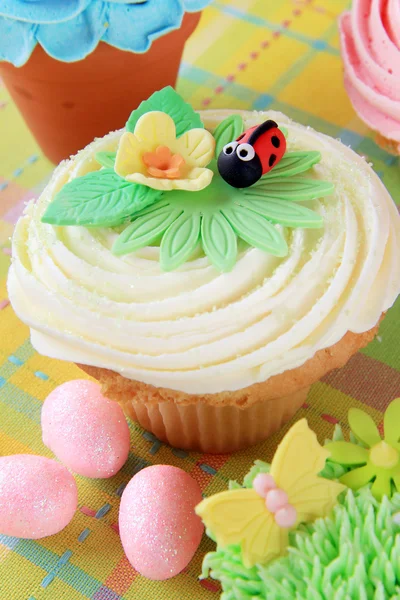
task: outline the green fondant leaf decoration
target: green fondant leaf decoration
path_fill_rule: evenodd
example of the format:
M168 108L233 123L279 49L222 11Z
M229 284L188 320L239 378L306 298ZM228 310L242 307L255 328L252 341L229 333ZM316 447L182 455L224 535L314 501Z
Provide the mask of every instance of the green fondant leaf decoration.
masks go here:
M397 474L392 477L394 486L397 493L397 497L399 497L400 483L400 473Z
M373 446L381 441L381 437L378 429L372 417L363 410L356 408L350 408L348 415L348 419L351 430L357 438L369 447Z
M215 153L218 158L224 146L230 142L235 140L244 130L244 125L242 116L239 114L232 114L221 122L217 127L214 133L214 137L216 142L216 149Z
M160 263L162 270L167 271L174 270L188 260L195 250L199 242L200 238L201 216L198 214L188 214L182 213L168 228L162 239L160 250Z
M374 497L380 500L385 496L390 497L391 495L391 478L390 474L386 473L382 470L376 474L376 477L371 488L371 492Z
M386 410L384 418L384 424L385 440L390 443L395 444L399 443L400 435L400 397L391 402Z
M375 470L373 466L369 464L358 468L357 468L348 472L340 478L340 482L352 489L356 490L368 484L376 475Z
M319 228L323 226L323 218L315 212L307 208L290 201L273 199L265 199L262 195L258 196L245 197L239 201L240 205L253 211L265 217L272 222L281 224L288 227L315 228Z
M278 230L267 220L260 215L253 212L243 207L237 206L232 209L222 209L224 215L230 223L236 233L245 241L251 245L267 252L273 255L282 257L287 255L288 249L286 242Z
M286 139L288 136L288 129L286 127L279 125L279 128L281 132L282 132Z
M329 442L325 447L331 454L330 460L345 465L359 465L364 464L368 461L369 451L361 446L344 441Z
M105 151L96 153L96 159L104 168L67 183L48 207L42 221L57 225L114 226L130 221L114 243L112 251L115 255L122 256L154 243L160 243L160 266L165 271L176 269L191 257L199 243L211 263L221 272L231 271L237 259L238 237L246 243L278 257L285 257L288 252L285 237L275 225L286 227L318 228L324 225L320 214L298 203L314 200L332 193L335 187L329 182L306 178L301 175L321 160L319 151L305 151L287 152L280 162L254 185L244 189L232 188L219 176L215 157L210 164L214 176L208 188L195 193L176 190L167 192L128 182L114 172L116 152ZM193 127L203 127L199 116L170 86L152 95L131 114L127 124L128 131L134 131L138 119L148 111L164 111L174 119L178 137ZM241 114L233 114L220 123L214 132L217 156L225 145L239 137L245 128ZM283 132L287 136L286 128L280 127Z
M176 129L176 136L179 137L188 130L195 128L205 128L198 113L196 113L190 105L184 101L180 95L171 87L167 86L161 90L156 92L148 99L142 102L137 109L132 112L127 122L126 127L126 131L134 132L135 127L137 122L142 115L151 111L161 111L166 113L172 117L175 123Z
M141 185L130 183L120 177L111 168L89 173L82 177L73 180L65 185L47 208L42 218L42 222L61 226L78 225L102 227L119 225L140 210L157 200L161 196L161 192Z
M229 272L235 265L237 254L237 238L231 226L226 219L220 212L212 214L208 213L203 216L201 227L201 237L203 248L211 263L219 270L223 272Z
M155 203L135 213L134 218L140 217L146 215L165 207L170 206L170 202L167 198L163 192L161 195L161 199L159 200Z
M112 251L114 255L124 255L136 251L141 248L154 243L180 215L182 211L178 209L172 210L170 206L167 204L155 210L150 210L137 218L121 233L112 247Z
M289 177L306 171L321 160L321 154L317 151L299 151L297 152L287 152L278 164L270 172L263 176L261 181L266 181L278 177Z
M95 154L95 158L97 162L101 165L106 168L114 168L114 166L116 158L116 152L104 151L102 152L98 152Z
M285 177L278 177L270 179L261 179L253 186L242 191L247 196L251 196L256 189L258 196L261 191L265 198L276 198L298 202L316 199L331 194L334 190L334 185L329 182L303 178L298 178L292 177L289 179Z

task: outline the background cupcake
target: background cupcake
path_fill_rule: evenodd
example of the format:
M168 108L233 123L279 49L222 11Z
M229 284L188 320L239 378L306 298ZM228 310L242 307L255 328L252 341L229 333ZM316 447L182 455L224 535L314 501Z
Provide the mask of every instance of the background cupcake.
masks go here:
M400 4L389 0L354 0L351 11L344 13L340 18L341 47L345 73L345 85L351 101L360 118L377 134L377 142L386 150L396 155L400 154Z
M185 41L195 28L200 16L200 12L211 0L64 0L55 2L51 0L6 0L0 4L0 73L11 94L47 157L56 163L76 152L95 138L122 126L132 109L158 88L175 83Z

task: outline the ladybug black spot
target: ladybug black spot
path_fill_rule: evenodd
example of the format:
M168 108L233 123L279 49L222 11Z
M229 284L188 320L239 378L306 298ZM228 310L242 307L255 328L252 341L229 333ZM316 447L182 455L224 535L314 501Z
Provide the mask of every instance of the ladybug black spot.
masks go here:
M276 136L272 136L271 141L272 145L276 148L279 148L280 146L280 141L278 137Z
M275 154L271 154L270 158L269 159L269 166L272 167L276 161L277 160L277 156Z

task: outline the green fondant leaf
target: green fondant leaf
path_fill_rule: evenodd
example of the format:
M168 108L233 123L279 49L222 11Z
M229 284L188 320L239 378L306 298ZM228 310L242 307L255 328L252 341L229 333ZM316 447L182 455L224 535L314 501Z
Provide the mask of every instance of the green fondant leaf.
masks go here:
M104 167L109 168L114 168L115 161L116 159L116 154L118 153L114 152L105 151L103 152L98 152L95 154L95 158L98 163Z
M306 171L321 160L321 154L317 151L299 151L297 152L287 152L278 164L268 173L262 177L262 181L266 181L278 177L289 177Z
M211 263L219 270L223 272L229 272L234 266L236 261L237 251L237 238L231 226L223 215L220 212L212 214L208 213L203 216L201 227L201 236L203 248Z
M166 113L172 117L176 126L176 136L179 137L188 130L195 128L205 128L199 116L188 103L186 103L178 93L172 87L168 86L156 92L148 99L142 102L137 109L132 112L126 125L126 131L134 132L135 127L137 122L142 115L151 111L161 111Z
M350 471L341 477L340 478L340 482L354 490L356 490L366 485L374 478L376 473L373 464L368 464L366 465Z
M400 473L396 474L398 475L393 475L392 478L394 486L396 491L396 495L399 496L400 488Z
M162 198L152 205L149 206L137 212L133 215L135 219L142 216L152 213L170 205L170 203L169 199L167 199L165 194L162 194Z
M384 469L380 469L377 471L375 480L371 488L371 493L377 500L381 501L384 496L390 498L391 494L391 475Z
M324 447L331 453L330 460L346 465L357 465L364 464L368 461L369 451L362 447L345 441L330 442Z
M350 408L348 415L348 420L351 431L355 434L356 437L370 448L381 441L381 437L377 426L371 416L361 409L355 408Z
M130 183L120 177L111 168L93 172L67 183L55 197L53 201L47 208L42 218L42 222L62 226L76 225L93 226L114 226L122 223L133 214L159 199L161 192L141 185Z
M246 197L238 201L240 205L249 209L265 217L273 223L277 223L289 227L314 228L319 228L323 226L323 217L311 210L295 203L286 200L268 199L261 195L258 197L255 195Z
M200 234L201 218L199 214L187 214L183 213L169 226L163 237L160 248L160 264L163 271L170 271L177 268L190 258L197 246L200 238Z
M252 195L252 188L262 192L265 198L277 198L285 200L291 200L296 202L316 199L331 194L334 190L334 185L329 182L311 179L299 178L276 177L270 180L268 179L262 179L253 186L244 190L244 195Z
M155 242L160 235L178 218L182 211L178 209L174 209L167 204L153 210L151 208L134 220L120 235L112 247L112 251L114 255L124 255L130 253Z
M288 249L286 242L278 230L270 222L260 215L253 212L243 207L238 206L233 209L223 209L223 213L232 226L234 230L244 241L273 255L282 257L287 255Z
M384 417L384 440L390 443L395 444L399 441L400 435L400 398L397 398L390 403L386 410Z
M243 120L240 114L232 114L221 122L217 127L214 133L214 137L216 142L216 149L215 153L217 157L218 157L224 146L230 142L235 140L244 130L244 125Z

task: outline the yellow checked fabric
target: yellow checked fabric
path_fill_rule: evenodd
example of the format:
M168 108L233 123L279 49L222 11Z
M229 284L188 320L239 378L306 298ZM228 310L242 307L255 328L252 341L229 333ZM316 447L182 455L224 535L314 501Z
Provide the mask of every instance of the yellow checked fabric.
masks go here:
M377 147L366 128L355 115L344 90L338 40L337 15L350 4L344 0L218 0L204 12L198 29L187 44L177 90L196 108L278 109L297 120L342 140L370 160L396 200L399 194L400 172L398 161ZM59 535L37 541L19 540L0 536L0 600L218 600L219 588L212 580L198 581L203 554L214 546L205 536L196 557L182 574L167 582L151 582L138 575L125 558L118 534L118 506L123 487L138 470L147 465L163 463L175 465L189 472L200 483L205 496L226 489L229 478L241 480L256 458L271 459L278 441L288 427L257 447L231 456L213 456L188 453L163 445L151 435L131 423L131 454L121 473L110 480L88 480L78 476L79 508L71 524ZM39 194L53 168L42 155L4 88L0 88L0 454L33 453L52 456L41 441L40 418L41 404L51 390L62 382L84 376L75 366L39 356L31 347L27 328L19 322L8 303L5 281L10 251L9 236L26 200ZM295 419L305 417L321 442L332 434L334 423L346 425L349 406L363 407L379 424L387 404L400 394L400 302L384 319L378 338L364 351L355 356L347 366L313 386L309 399Z

